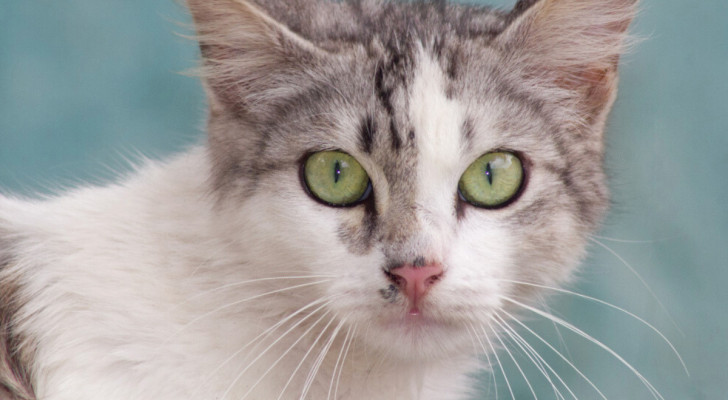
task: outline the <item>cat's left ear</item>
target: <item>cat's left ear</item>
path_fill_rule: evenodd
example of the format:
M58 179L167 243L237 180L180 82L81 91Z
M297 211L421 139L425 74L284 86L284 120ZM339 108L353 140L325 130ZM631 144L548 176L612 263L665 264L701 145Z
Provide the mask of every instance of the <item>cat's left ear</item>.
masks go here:
M314 69L315 64L325 61L326 53L310 42L271 17L255 3L247 0L186 0L194 20L203 60L202 74L207 86L212 113L222 108L240 115L254 116L279 100L291 97L311 84L312 76L306 72Z
M635 16L637 0L520 0L512 14L513 21L495 40L494 44L502 50L510 64L517 68L525 79L551 86L568 95L565 100L575 103L578 113L585 123L593 126L603 124L616 95L617 77L617 68L620 56L625 50L628 37L627 28Z

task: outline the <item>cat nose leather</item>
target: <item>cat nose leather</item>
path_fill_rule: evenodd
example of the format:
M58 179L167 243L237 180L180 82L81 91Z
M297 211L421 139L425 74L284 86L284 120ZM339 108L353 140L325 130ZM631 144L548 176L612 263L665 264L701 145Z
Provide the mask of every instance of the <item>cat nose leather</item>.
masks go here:
M441 277L443 273L443 268L441 264L434 263L421 266L416 266L408 264L401 266L390 271L390 275L392 280L406 296L409 300L411 308L408 314L417 315L420 313L419 308L419 303L431 286L437 282Z

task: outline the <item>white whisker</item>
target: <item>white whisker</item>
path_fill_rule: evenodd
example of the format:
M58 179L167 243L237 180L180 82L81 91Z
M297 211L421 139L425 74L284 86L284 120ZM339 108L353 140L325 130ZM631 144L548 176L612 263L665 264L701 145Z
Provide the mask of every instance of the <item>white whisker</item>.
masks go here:
M611 242L619 243L632 244L653 244L678 239L678 236L673 237L669 238L664 238L649 240L630 240L614 238L596 235L591 235L591 237L599 240L603 240Z
M277 360L272 363L272 364L247 391L240 400L244 400L254 389L281 360L312 330L328 315L330 311L325 311L317 320L313 322L309 328L299 336L299 338L282 353ZM227 394L251 366L261 358L273 347L285 337L289 333L299 325L299 323L288 329L288 330L266 348L238 374L222 397L225 398Z
M475 326L471 323L469 323L469 331L472 330L471 338L473 334L480 345L485 356L489 367L495 393L495 398L498 399L498 395L497 380L493 368L494 366L490 358L489 353L484 344L477 333Z
M327 394L327 400L331 399L331 395L333 390L335 379L337 375L339 366L346 346L350 336L352 327L350 326L348 327L346 335L344 339L335 364L333 371L331 375L331 379L329 387Z
M497 354L497 352L491 341L487 332L483 326L481 326L484 336L495 358L503 376L510 394L512 399L515 400L515 396L502 363L501 363L500 359ZM497 336L497 333L493 331L493 334Z
M508 280L503 280L504 282L508 282L520 285L525 285L575 296L590 301L595 302L623 313L638 321L656 333L670 348L681 364L687 376L691 376L685 362L677 350L668 338L659 330L651 324L642 318L627 310L605 301L586 295L565 289L553 287L532 283Z
M346 320L342 320L333 331L329 340L320 352L319 355L310 371L304 384L304 388L301 393L300 400L304 400L323 362L339 332L344 324Z
M226 289L239 287L248 284L269 281L309 279L320 279L324 278L329 280L335 278L335 275L301 275L297 276L287 276L269 277L252 279L223 285L218 287L201 292L193 296L191 296L186 299L181 304L187 303L194 299L209 295Z
M340 382L344 367L346 359L349 353L352 342L353 343L357 328L356 323L351 330L352 334L347 345L344 351L344 355L342 359L341 367L339 369L338 375L336 379L336 384L334 390L334 400L338 399L338 391ZM347 334L348 336L348 331Z
M535 400L539 400L530 382L525 373L516 359L508 347L498 334L496 332L495 337L509 356L524 379L531 393ZM489 321L488 325L491 331L495 332L495 331ZM497 321L491 317L491 320L497 323Z
M496 312L491 318L491 319L507 337L511 343L515 343L517 347L531 362L537 369L547 380L551 385L554 390L555 395L557 395L558 390L554 385L545 369L539 360L533 358L532 354L520 343L523 339L504 322ZM503 346L507 346L504 342Z
M332 280L328 279L302 284L296 285L270 291L243 299L228 303L222 306L218 307L195 318L188 322L163 342L165 344L174 337L177 336L185 330L196 323L208 317L226 309L257 299L274 294L293 290L318 284L330 282Z
M609 353L629 369L640 380L656 399L664 400L663 396L656 389L642 374L621 356L609 347L600 341L573 325L562 319L525 304L504 296L500 296L505 300L534 313L555 322L588 340Z
M653 298L659 305L663 311L668 317L679 332L684 335L684 334L675 320L664 305L656 294L651 288L645 280L629 262L628 262L615 251L611 248L593 237L589 237L589 240L595 243L601 247L606 250L620 261L641 283L647 290Z
M572 356L569 348L559 327L555 322L551 321L550 322L558 338L558 342L561 348L562 348L566 355L569 359L573 359L573 356Z
M267 339L271 334L281 326L306 310L321 303L325 303L300 320L295 326L297 326L304 322L308 318L332 302L335 296L329 296L312 302L294 312L272 326L268 328L247 343L241 347L227 358L212 371L207 376L200 387L203 387L217 372L250 346L262 339L263 340Z
M513 315L504 310L500 311L505 314L512 320L518 324L525 329L543 343L566 363L599 394L602 399L607 400L606 396L605 396L597 386L566 357L541 336L539 335ZM565 385L567 388L569 387Z
M577 398L570 388L556 372L536 350L536 349L531 346L526 339L521 336L503 317L496 313L495 317L500 321L500 325L514 341L519 348L521 349L547 380L553 389L556 396L562 400L566 399L551 378L549 372L553 374L574 398L576 400Z
M290 384L291 384L297 373L305 361L308 356L318 343L323 336L326 331L332 323L336 320L336 316L333 316L327 324L319 333L309 347L305 354L302 356L300 361L292 372L289 378L283 387L276 400L280 400ZM267 375L272 368L289 352L287 351L275 362L271 366L268 371L263 374L263 377ZM306 335L302 335L301 338L304 336Z

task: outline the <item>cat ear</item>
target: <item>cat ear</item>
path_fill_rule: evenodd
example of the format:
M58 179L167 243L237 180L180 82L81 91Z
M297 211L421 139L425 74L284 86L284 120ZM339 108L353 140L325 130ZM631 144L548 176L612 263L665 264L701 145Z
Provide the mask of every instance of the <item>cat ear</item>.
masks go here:
M524 76L563 89L571 96L575 95L579 114L589 125L604 120L616 93L618 61L625 48L628 37L626 31L636 12L636 0L520 0L512 12L512 22L496 39L495 43L509 59L509 64L523 67Z
M222 107L245 113L254 113L260 108L270 105L276 101L294 94L310 81L303 76L307 66L324 56L324 52L311 43L271 17L251 2L244 0L187 0L194 20L203 60L202 74L207 84L212 110Z

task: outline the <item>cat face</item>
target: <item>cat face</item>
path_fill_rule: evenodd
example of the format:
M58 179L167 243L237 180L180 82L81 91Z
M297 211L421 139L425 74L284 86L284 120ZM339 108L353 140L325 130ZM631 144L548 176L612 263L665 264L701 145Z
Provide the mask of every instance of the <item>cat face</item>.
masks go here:
M544 1L517 8L518 14L503 15L485 9L439 8L424 4L388 4L375 9L370 3L311 3L345 24L296 19L287 7L220 0L211 2L190 2L200 33L211 105L210 140L214 187L221 204L221 221L259 267L261 276L298 272L322 277L322 284L310 286L299 297L302 306L319 298L339 321L358 328L360 339L373 348L406 359L443 356L458 351L471 351L475 340L497 332L497 319L512 316L518 303L535 297L530 284L554 286L567 280L583 253L586 239L606 209L607 197L602 169L602 129L614 95L617 42L621 43L632 1L591 2L582 8L572 6L577 1ZM578 21L605 7L622 9L609 21ZM467 185L498 191L493 200ZM347 185L344 193L332 192L339 179ZM592 50L596 42L612 49L612 53ZM557 23L575 20L567 30Z

